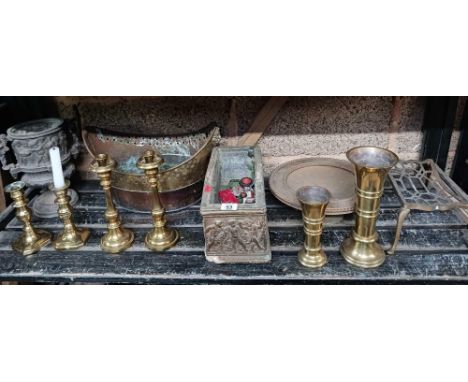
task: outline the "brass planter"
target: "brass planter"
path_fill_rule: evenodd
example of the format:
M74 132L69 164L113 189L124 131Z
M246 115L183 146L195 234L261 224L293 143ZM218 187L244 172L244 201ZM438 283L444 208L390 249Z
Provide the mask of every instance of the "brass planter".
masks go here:
M370 268L377 267L385 261L385 253L381 245L376 242L377 238L376 225L379 212L380 202L383 191L385 178L388 172L398 161L397 155L386 149L375 147L362 146L351 149L347 153L347 157L354 166L355 170L357 185L356 189L357 197L355 209L355 224L352 236L344 240L341 246L340 251L346 261L353 265L365 268Z
M117 204L128 209L138 211L150 213L152 208L151 190L143 171L136 168L136 160L148 150L157 150L163 158L166 164L160 171L160 196L161 202L166 211L174 211L188 206L198 201L201 197L203 182L211 153L213 147L217 145L220 137L218 128L212 125L196 133L182 136L166 137L134 137L126 135L105 133L95 128L87 128L82 130L83 141L88 151L95 158L98 153L106 153L113 158L119 164L112 173L112 186L114 199ZM128 162L134 157L135 163L127 167L122 165Z

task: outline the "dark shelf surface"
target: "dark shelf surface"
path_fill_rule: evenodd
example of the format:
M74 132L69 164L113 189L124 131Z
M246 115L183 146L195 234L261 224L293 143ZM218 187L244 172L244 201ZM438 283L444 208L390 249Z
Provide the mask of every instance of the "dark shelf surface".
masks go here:
M166 216L169 224L177 227L181 235L181 239L177 246L162 254L152 253L144 247L144 236L151 226L150 215L121 210L121 216L124 224L135 231L135 243L131 249L119 255L105 254L99 247L100 238L105 230L104 207L104 196L96 182L85 182L74 188L80 193L80 200L75 209L75 221L77 225L91 228L92 234L87 245L77 251L57 252L49 245L40 252L26 258L11 251L10 244L22 228L11 206L0 215L0 227L5 230L0 232L0 280L9 281L47 283L133 283L195 284L214 283L265 284L281 283L305 284L322 283L468 283L468 227L457 212L411 212L405 224L397 253L393 256L387 256L386 262L379 268L368 270L357 268L346 263L339 253L339 246L344 238L349 235L353 224L353 215L348 215L343 218L330 218L326 221L322 241L330 262L320 270L312 270L302 267L297 261L297 252L302 245L303 233L300 212L283 205L267 191L268 218L272 250L272 262L264 264L213 264L205 260L202 222L198 204ZM391 186L387 187L382 199L380 216L378 222L379 241L388 249L392 241L400 204ZM56 233L62 228L58 219L43 219L33 218L34 226Z

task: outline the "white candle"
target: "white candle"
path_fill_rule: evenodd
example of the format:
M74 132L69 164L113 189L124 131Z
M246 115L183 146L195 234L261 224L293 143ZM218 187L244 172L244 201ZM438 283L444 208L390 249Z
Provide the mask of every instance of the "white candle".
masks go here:
M60 154L60 151L58 147L53 147L49 149L49 153L52 169L53 181L55 189L56 188L63 188L65 184L62 166Z

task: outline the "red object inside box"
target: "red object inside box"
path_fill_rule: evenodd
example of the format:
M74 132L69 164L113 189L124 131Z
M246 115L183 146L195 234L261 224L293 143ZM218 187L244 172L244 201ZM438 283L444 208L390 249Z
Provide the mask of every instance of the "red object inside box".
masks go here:
M231 189L225 189L218 192L218 195L220 199L221 203L238 203L238 201Z

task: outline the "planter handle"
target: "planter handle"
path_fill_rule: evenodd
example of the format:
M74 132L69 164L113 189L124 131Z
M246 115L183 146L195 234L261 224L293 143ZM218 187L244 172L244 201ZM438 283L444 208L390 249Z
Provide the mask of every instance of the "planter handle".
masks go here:
M6 171L10 171L12 176L16 179L17 171L14 171L15 167L16 169L17 164L13 163L8 163L8 158L7 160L6 153L11 150L10 149L8 145L8 139L6 135L4 134L0 134L0 161L2 165L2 169Z
M70 152L73 158L76 159L78 156L81 150L81 144L77 135L73 132L71 132L72 140L72 144L70 148Z

